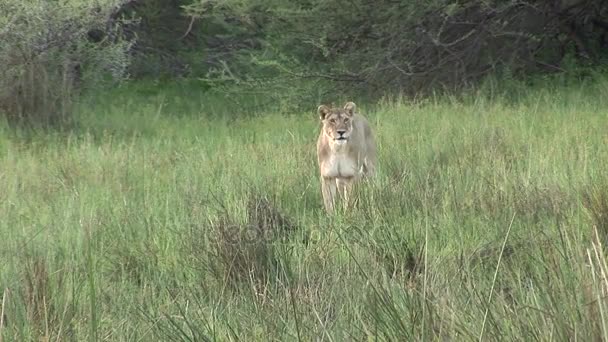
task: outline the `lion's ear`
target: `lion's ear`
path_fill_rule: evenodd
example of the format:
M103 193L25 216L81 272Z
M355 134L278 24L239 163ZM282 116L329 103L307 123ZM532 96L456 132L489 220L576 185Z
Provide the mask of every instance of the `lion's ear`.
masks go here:
M353 116L356 110L356 106L354 102L347 102L344 107L344 109L347 113L348 115Z
M325 105L320 105L318 108L318 112L320 119L320 120L324 120L326 116L330 113L330 108Z

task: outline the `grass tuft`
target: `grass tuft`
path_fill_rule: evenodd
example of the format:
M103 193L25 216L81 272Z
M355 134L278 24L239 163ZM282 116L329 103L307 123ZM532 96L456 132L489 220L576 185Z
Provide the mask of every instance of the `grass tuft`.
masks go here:
M244 283L250 284L256 293L266 294L270 285L283 275L281 263L278 258L278 244L283 243L296 228L293 222L289 219L267 198L256 193L251 193L246 204L246 218L244 223L240 223L238 219L226 209L211 227L213 233L212 254L209 258L213 264L212 268L220 281L234 288Z

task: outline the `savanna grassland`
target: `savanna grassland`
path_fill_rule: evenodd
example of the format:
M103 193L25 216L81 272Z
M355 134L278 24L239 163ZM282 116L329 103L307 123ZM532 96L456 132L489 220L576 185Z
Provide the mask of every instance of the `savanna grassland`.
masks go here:
M444 96L417 101L396 98L370 103L355 100L376 131L379 153L379 175L360 189L357 209L328 217L322 209L315 150L319 124L312 102L309 111L286 113L254 113L255 101L207 96L192 87L127 87L88 97L80 103L72 130L62 131L14 130L2 125L0 142L0 291L2 306L0 341L65 341L346 340L595 340L608 338L608 269L604 241L608 233L608 129L608 79L597 75L592 81L574 83L547 81L539 85L496 86L491 82L477 92L457 98Z

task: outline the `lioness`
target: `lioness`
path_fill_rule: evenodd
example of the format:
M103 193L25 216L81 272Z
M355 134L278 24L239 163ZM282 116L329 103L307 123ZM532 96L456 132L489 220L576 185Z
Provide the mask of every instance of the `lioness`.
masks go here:
M376 146L369 123L364 117L356 112L356 105L352 102L347 102L343 108L330 108L324 105L318 106L318 113L322 122L322 128L317 143L318 162L320 170L323 197L325 208L328 212L333 212L337 193L348 203L353 184L363 176L371 176L375 172L376 162Z

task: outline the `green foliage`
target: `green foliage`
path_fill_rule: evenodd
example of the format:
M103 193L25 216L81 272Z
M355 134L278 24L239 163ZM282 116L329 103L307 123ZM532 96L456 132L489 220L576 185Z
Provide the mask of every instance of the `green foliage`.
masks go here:
M534 74L577 71L580 67L601 63L607 42L608 25L604 21L607 4L584 0L566 4L538 3L534 1L432 1L420 2L383 0L370 2L366 0L221 0L128 1L117 13L119 17L138 19L125 30L138 40L132 51L134 56L130 71L135 78L169 79L180 77L200 79L203 88L229 96L244 93L264 97L285 112L301 110L311 102L340 102L346 97L380 98L388 93L402 93L412 97L433 95L439 92L452 93L475 86L486 77L500 73L518 79Z
M80 88L97 84L107 75L120 79L125 75L128 64L128 54L129 42L121 40L119 23L110 21L115 9L125 0L107 0L92 2L77 0L63 1L59 2L42 0L29 1L5 0L0 3L0 64L4 66L0 74L0 112L6 116L10 122L34 124L44 126L65 123L71 119L72 102L74 95ZM100 41L93 43L90 36L91 32L101 32Z
M200 35L186 37L190 20L186 16L182 15L181 6L189 2L180 0L149 0L138 2L131 2L120 10L120 16L124 18L135 18L138 22L127 29L138 38L133 50L133 62L129 68L130 73L136 77L149 76L158 77L186 75L204 60L202 55L205 51L200 46L196 46L198 56L187 57L186 52L192 50L194 44L192 38L196 39L200 45Z
M223 1L203 0L184 7L187 14L202 21L222 21L225 29L215 37L224 43L254 40L254 44L235 44L229 54L211 58L223 61L212 65L206 78L213 80L214 86L236 84L238 88L267 89L268 96L296 103L299 97L311 98L319 95L326 100L333 100L343 94L380 96L388 92L416 95L441 90L453 91L472 84L497 71L508 69L516 76L569 70L568 57L574 57L577 65L583 63L598 64L607 41L608 25L603 21L606 5L586 0L575 2L571 5L514 1L429 1L423 2L401 1L334 0L329 1L291 0L233 0ZM247 35L237 32L236 28L245 28L251 32Z
M4 340L147 340L315 340L542 340L550 336L558 340L598 340L606 337L606 256L605 251L608 178L604 175L608 156L605 127L608 81L605 75L593 74L594 81L537 80L532 88L515 79L506 88L498 80L462 97L436 97L415 101L387 100L375 105L355 100L371 122L379 145L379 176L361 190L358 209L328 217L322 208L315 149L318 126L314 103L308 111L288 116L272 111L257 116L241 115L257 105L252 98L222 98L199 89L196 82L127 84L79 103L76 120L80 130L64 134L0 130L0 294L5 316L0 331Z

